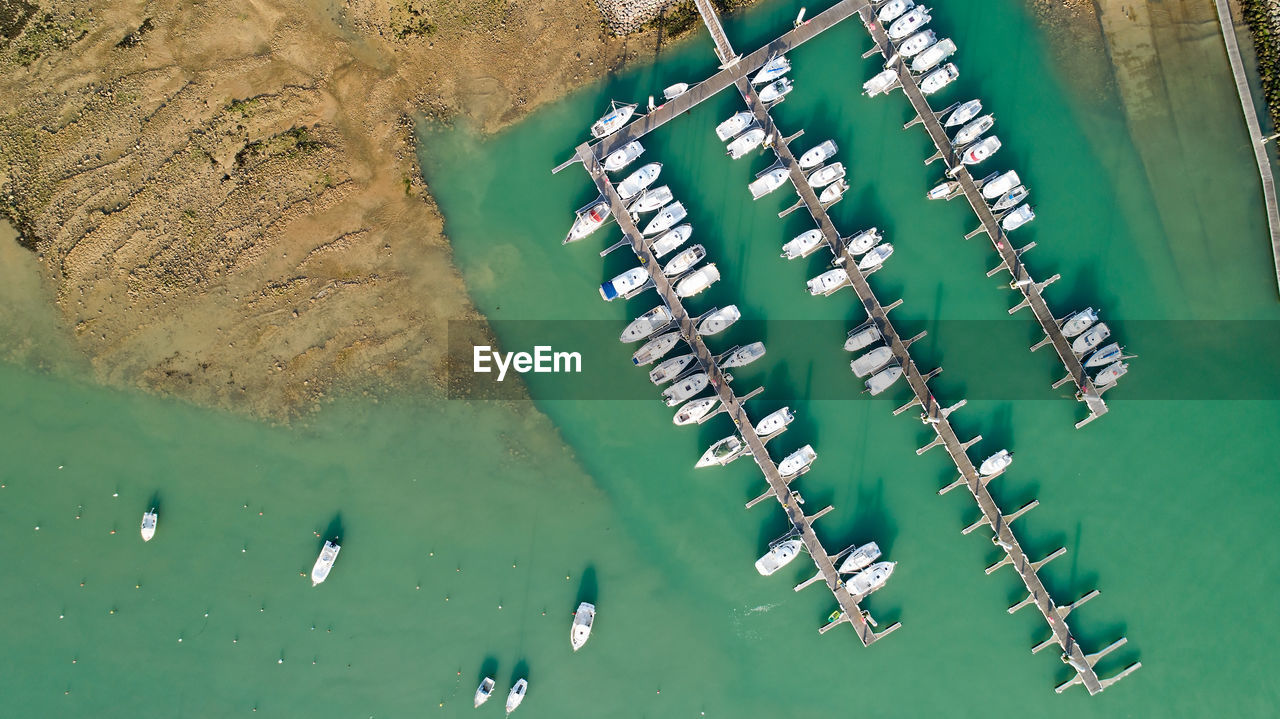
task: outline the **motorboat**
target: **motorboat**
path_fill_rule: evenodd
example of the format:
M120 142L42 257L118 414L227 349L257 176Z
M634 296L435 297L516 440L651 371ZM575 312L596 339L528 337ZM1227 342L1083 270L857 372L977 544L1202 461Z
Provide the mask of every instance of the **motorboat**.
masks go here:
M794 420L794 414L790 411L789 407L783 407L765 416L755 427L755 431L758 436L762 438L769 437L781 431Z
M843 178L825 187L819 195L819 202L825 206L835 202L840 199L849 188L847 183Z
M953 138L951 143L956 147L961 147L970 143L977 139L994 125L994 116L991 114L986 114L971 121L962 127Z
M893 253L893 247L891 243L883 243L876 246L860 259L857 267L865 273L882 265Z
M825 296L849 283L847 273L841 268L829 270L807 281L807 288L812 296Z
M1011 211L1001 219L1001 226L1007 232L1014 230L1034 219L1035 215L1034 210L1027 204L1023 204Z
M650 340L632 355L633 363L638 366L648 365L666 355L680 339L680 333L677 329L663 334Z
M642 166L629 175L617 185L615 189L619 197L624 201L628 201L656 181L662 169L662 164L658 162L653 162Z
M790 260L804 257L820 246L824 238L822 231L818 229L811 229L797 236L783 245L781 257Z
M723 466L742 456L747 451L747 445L736 435L731 435L716 442L703 454L694 467L699 468L715 465Z
M776 80L763 88L759 93L760 101L767 105L776 102L781 99L793 89L793 84L789 78L783 77Z
M831 157L835 155L838 150L838 145L832 140L826 140L802 154L798 161L799 166L803 171L817 166Z
M866 380L865 385L870 394L874 396L880 394L891 386L902 376L903 372L902 368L897 365L892 365L881 370Z
M962 192L962 187L958 180L949 180L941 183L930 190L926 195L927 199L935 200L938 199L949 199Z
M489 700L496 685L495 680L491 677L485 677L475 692L474 701L474 707L477 708Z
M720 400L716 394L708 397L691 400L679 409L673 418L673 423L680 426L697 422L706 417Z
M847 338L843 346L846 351L854 352L865 348L882 338L882 334L877 325L873 322L869 320L865 323L855 328L848 333Z
M155 508L153 508L143 514L140 530L142 539L146 542L150 541L154 535L157 527L158 519L158 514Z
M958 70L952 62L932 71L921 80L919 85L922 93L926 95L934 94L948 85L958 77Z
M736 136L748 127L754 121L754 116L749 111L740 111L718 125L715 130L717 137L722 141L726 141Z
M811 186L816 189L830 184L846 176L845 166L841 162L837 162L830 165L827 165L815 170L808 175L807 180Z
M662 268L663 274L669 277L676 277L686 272L707 256L707 252L703 244L696 244L679 252Z
M729 356L720 363L721 369L726 369L744 366L753 362L766 354L766 349L764 343L758 341L747 345L740 347L729 354Z
M1098 387L1104 387L1115 383L1122 376L1127 372L1128 364L1122 361L1116 361L1098 372L1093 378L1093 383Z
M713 336L724 331L741 318L741 313L737 305L730 305L705 315L698 323L696 328L697 334L704 337Z
M911 58L937 42L936 33L932 30L924 30L909 37L900 44L897 49L899 55L903 58Z
M592 136L598 139L609 136L623 127L635 112L637 105L620 103L613 101L609 111L593 124L590 130Z
M1110 336L1110 328L1104 323L1099 322L1090 327L1087 331L1075 338L1072 344L1072 350L1078 356L1082 356L1092 350L1099 345Z
M861 597L871 593L884 586L892 573L895 566L895 562L878 562L855 574L846 581L844 586L847 592L854 597Z
M676 282L674 289L679 297L684 298L696 295L705 290L720 278L720 273L714 263L709 263L700 267Z
M326 580L340 551L340 545L330 541L326 540L318 557L312 568L311 575L311 580L314 587Z
M674 99L687 92L690 87L688 83L680 82L668 87L663 90L663 96L665 100L669 101Z
M709 381L707 372L696 372L681 379L662 392L665 404L669 407L673 407L686 401L705 389Z
M888 27L887 32L888 38L893 41L898 41L912 34L932 19L928 8L921 6L913 8L893 21Z
M606 171L615 172L624 168L644 153L644 148L639 140L633 140L617 150L609 154L601 163Z
M1017 172L1011 170L997 176L982 185L981 191L984 198L989 201L993 200L1009 191L1021 183Z
M647 189L637 196L628 207L628 212L634 217L642 213L648 213L656 210L673 200L673 194L669 186L665 185L659 187Z
M776 55L768 60L761 68L751 80L751 84L758 85L770 82L780 77L788 72L791 68L789 60L783 55Z
M636 267L619 274L611 280L600 285L599 292L604 300L611 301L620 297L627 299L641 291L649 283L650 277L648 271L643 267Z
M979 468L979 474L985 477L991 477L1005 470L1013 462L1013 454L1006 449L1003 449L998 452L986 458L981 464Z
M852 360L850 364L852 372L859 377L867 377L886 365L894 356L891 348L886 345L882 345Z
M973 165L981 162L988 158L1000 149L1002 143L997 136L992 135L984 138L965 150L961 156L961 163L965 165Z
M750 183L748 187L753 199L758 199L772 192L785 184L789 177L789 173L785 167L777 167L767 171L762 175Z
M1097 313L1091 306L1071 316L1061 324L1061 331L1064 336L1068 338L1074 337L1085 331L1100 318Z
M562 244L567 244L585 238L603 225L611 215L611 206L603 199L593 204L577 215L575 221Z
M768 552L756 561L755 566L758 572L763 576L769 576L793 561L799 554L803 547L803 541L797 538L793 538L773 545Z
M811 446L807 444L783 459L777 466L779 474L784 478L792 477L798 474L811 465L816 458L816 452Z
M952 127L962 125L966 123L981 112L982 104L980 100L974 99L958 105L950 114L944 123L944 127Z
M739 159L751 151L759 147L764 141L766 134L763 129L757 126L753 126L732 140L727 147L727 154L733 159Z
M891 23L908 11L915 7L915 2L912 0L891 0L881 7L877 14L878 21L882 24Z
M859 571L869 566L881 556L881 550L875 542L870 542L856 548L853 552L846 556L836 570L841 574L851 574Z
M574 614L574 618L571 627L570 640L573 651L578 651L588 640L591 632L596 610L593 604L586 602L581 602Z
M509 714L514 711L523 701L527 691L528 683L526 679L520 678L515 684L510 691L506 703L506 713Z
M662 385L680 375L690 363L697 359L695 354L690 353L665 360L648 373L650 381L656 385Z
M954 41L949 38L945 38L933 44L921 52L912 60L911 67L912 72L918 75L930 71L956 52L957 47Z
M993 212L1003 212L1015 206L1028 196L1029 190L1023 185L1018 185L1003 195L993 204L992 208Z
M864 94L871 97L887 92L897 85L899 78L897 68L885 68L863 84Z
M620 336L620 341L624 343L636 342L647 338L670 323L673 316L669 309L664 305L659 305L644 313L628 324Z
M682 224L668 231L657 239L653 241L652 248L655 257L660 258L680 246L690 238L692 231L691 225L687 224Z
M1084 368L1092 368L1101 367L1123 358L1122 349L1118 343L1112 343L1094 351L1083 363Z
M869 250L882 240L882 236L877 228L873 227L862 231L848 238L846 243L847 251L852 255L856 256L861 255Z
M687 213L685 208L680 202L676 201L662 208L644 228L642 234L646 236L663 233L685 218Z

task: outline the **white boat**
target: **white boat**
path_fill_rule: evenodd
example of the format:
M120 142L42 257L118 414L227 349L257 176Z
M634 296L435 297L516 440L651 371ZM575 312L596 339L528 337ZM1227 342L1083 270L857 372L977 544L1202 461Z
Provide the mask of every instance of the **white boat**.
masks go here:
M849 283L848 277L844 270L840 268L829 270L818 276L808 280L807 285L810 294L814 296L825 296Z
M821 245L824 238L820 229L813 229L802 233L783 245L781 257L790 260L804 257Z
M692 228L690 224L683 224L669 230L657 239L653 241L652 248L655 257L660 258L671 251L677 248L689 239L692 232Z
M690 363L696 359L696 354L689 353L665 360L648 373L650 381L656 385L662 385L680 375Z
M793 84L789 78L783 77L766 86L758 93L761 101L766 104L773 103L780 99L790 92L793 88Z
M605 170L614 172L624 168L640 156L644 151L642 144L637 140L633 140L617 150L609 154L601 163Z
M637 104L624 104L613 101L610 110L591 126L591 135L597 139L606 137L621 129L633 115L636 109Z
M867 377L883 367L894 358L893 351L888 345L882 345L850 361L850 366L854 374L859 377Z
M768 171L750 183L748 187L753 199L758 199L774 191L786 183L789 176L787 169L783 167L778 167Z
M1004 194L1021 183L1016 171L1008 171L983 184L981 190L983 197L989 201L994 199Z
M848 238L846 245L849 253L855 256L861 255L875 246L883 238L877 227L873 227L862 231Z
M870 565L881 556L881 550L874 541L860 546L852 552L842 561L837 570L839 574L849 574L857 572Z
M1023 204L1010 212L1001 219L1001 226L1006 232L1014 230L1034 219L1035 215L1034 210L1027 204Z
M341 546L327 539L311 571L311 580L314 587L326 580L339 553Z
M754 116L749 111L740 111L718 125L715 131L718 138L722 141L727 141L740 133L744 130L752 123Z
M495 680L491 677L485 677L477 689L474 696L474 707L478 708L487 701L489 700L496 685Z
M797 450L786 457L782 461L778 463L777 468L780 475L785 478L795 476L813 463L817 456L811 445L806 445Z
M994 116L991 114L986 114L971 121L962 127L956 134L952 140L954 147L961 147L970 143L977 139L994 125Z
M893 21L888 27L887 34L890 40L897 41L915 32L932 19L928 8L921 6L913 8Z
M156 530L158 519L158 514L153 507L152 509L144 513L141 523L140 531L142 539L146 542L150 541L153 537Z
M686 272L707 256L707 251L703 245L697 244L683 250L672 258L662 269L664 275L668 277L675 277Z
M911 58L937 42L936 35L933 30L924 30L909 37L898 46L898 54L904 58Z
M869 346L883 337L876 323L869 321L850 331L844 344L844 349L851 352L858 351Z
M628 213L634 217L640 214L654 211L672 201L673 194L668 185L644 190L628 207Z
M864 272L867 272L882 265L893 253L893 245L890 243L883 243L873 248L858 261L858 268Z
M799 166L803 171L817 166L831 157L835 155L838 150L837 144L832 140L826 140L802 154L798 161Z
M600 294L605 301L611 301L619 297L627 299L640 291L648 284L650 279L648 271L642 267L636 267L621 273L609 281L601 284L599 288Z
M704 337L713 336L724 331L741 318L741 313L737 305L730 305L705 315L697 326L696 330L699 335Z
M620 336L620 341L624 343L636 342L647 338L670 323L673 316L669 309L664 305L659 305L644 313L628 324Z
M952 62L932 71L921 80L919 85L922 93L928 95L935 93L947 86L958 77L958 70Z
M884 586L896 565L892 562L878 562L866 568L849 578L845 583L845 589L851 595L857 597L864 596Z
M769 437L781 431L794 420L794 414L790 411L789 407L783 407L765 416L755 427L756 434L762 438Z
M732 435L716 442L703 454L694 467L699 468L715 465L723 466L742 456L748 448L737 435Z
M842 178L824 188L819 197L819 201L823 206L833 203L841 198L844 192L850 189L848 185Z
M950 114L944 123L944 127L951 127L961 125L967 122L981 112L982 104L980 100L974 99L958 105Z
M1116 361L1098 372L1093 378L1093 383L1098 387L1104 387L1114 383L1127 372L1128 364L1122 361Z
M997 136L992 135L984 138L965 150L961 156L961 163L965 165L973 165L981 162L988 158L1000 149L1002 143Z
M629 175L617 185L615 189L619 197L624 201L628 201L656 181L662 169L662 163L654 162L642 166Z
M744 366L753 362L766 354L766 349L764 343L758 341L739 348L731 353L725 360L720 363L721 369L726 369Z
M678 200L662 208L644 228L642 233L646 236L659 234L671 228L686 217L687 211Z
M886 4L881 7L877 14L878 21L882 24L891 23L908 11L915 7L914 0L890 0Z
M567 244L585 238L604 224L611 215L611 209L608 202L602 200L590 206L577 216L563 243Z
M770 82L780 77L788 72L791 66L788 59L783 55L778 55L769 59L761 68L751 80L751 84L758 85Z
M930 190L926 195L927 199L935 200L938 199L949 199L962 191L961 183L955 180L949 180L941 183Z
M807 180L811 186L816 189L830 184L846 176L846 171L844 165L840 161L829 165L827 165L815 170L808 175Z
M704 417L719 403L720 399L717 395L691 400L679 409L673 418L673 423L681 426L697 422Z
M668 87L663 90L663 98L668 101L673 100L688 91L689 87L690 87L688 83L680 82Z
M1013 454L1007 450L1003 449L983 460L979 468L979 472L982 476L989 477L997 474L1007 468L1013 462Z
M871 97L887 92L898 84L898 72L896 68L886 68L874 76L863 84L864 94Z
M1064 336L1068 338L1074 337L1085 331L1099 319L1097 312L1091 307L1077 313L1062 322L1061 331Z
M1121 346L1117 343L1112 343L1094 351L1083 363L1083 367L1090 368L1102 367L1123 358Z
M992 208L993 212L1003 212L1023 201L1029 195L1029 190L1023 185L1018 185L1003 195L993 204Z
M1100 322L1090 327L1086 332L1075 338L1072 344L1072 350L1078 356L1082 356L1097 347L1110 336L1110 329L1106 324Z
M914 58L911 64L911 71L917 75L931 70L956 52L958 46L949 38L944 38L921 52Z
M749 129L733 139L727 146L727 154L733 159L739 159L751 151L759 147L764 141L766 134L762 128L756 126Z
M528 686L527 679L521 678L515 684L510 691L506 703L506 713L509 714L515 710L521 703L524 699Z
M696 295L705 290L720 278L720 273L714 263L709 263L700 267L676 282L674 288L678 296L685 298Z
M570 639L573 652L579 650L589 639L595 615L595 608L593 604L586 602L581 602L574 614L574 618L571 627Z
M768 576L787 565L797 557L803 547L803 542L799 539L790 539L772 546L768 552L756 561L755 566L758 572L763 576Z
M680 333L677 329L663 334L650 340L632 355L633 363L638 366L648 365L666 355L680 339Z
M874 396L880 394L891 386L902 376L903 372L901 367L897 365L892 365L881 370L869 378L865 383L867 390Z
M665 404L669 407L673 407L686 401L705 389L708 384L709 378L706 372L697 372L681 379L662 392Z

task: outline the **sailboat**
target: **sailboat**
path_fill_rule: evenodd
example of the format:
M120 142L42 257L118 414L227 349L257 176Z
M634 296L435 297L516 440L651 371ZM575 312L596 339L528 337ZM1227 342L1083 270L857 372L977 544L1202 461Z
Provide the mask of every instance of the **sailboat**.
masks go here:
M1020 179L1016 171L1008 171L990 180L989 182L984 183L981 190L983 197L989 201L993 200L1020 184Z
M705 337L716 335L724 331L741 318L741 313L737 305L730 305L706 315L699 321L696 330L698 335Z
M661 385L677 377L692 362L696 359L696 355L690 353L665 360L648 373L650 381L656 385Z
M882 243L871 250L858 261L858 268L865 273L882 265L893 253L893 245L890 243Z
M755 201L781 187L787 180L789 176L788 170L784 167L777 167L767 171L761 176L749 183L748 188Z
M699 468L715 465L726 465L743 455L747 449L745 443L736 435L731 435L716 442L703 454L694 467Z
M718 138L722 141L726 141L736 136L748 127L755 118L749 111L740 111L718 125L715 131Z
M652 162L640 167L629 175L614 188L621 200L628 201L656 181L661 172L662 163Z
M935 32L932 30L924 30L913 35L904 40L898 48L898 54L903 58L911 58L931 46L937 41Z
M916 7L896 19L888 26L887 33L890 40L897 41L902 39L915 32L932 19L928 8Z
M669 186L664 185L659 187L646 189L632 201L628 208L628 213L634 218L640 214L654 211L673 200L673 194Z
M830 140L826 140L802 154L798 161L801 169L806 170L815 167L836 154L838 147L834 141Z
M811 172L807 178L808 183L815 189L826 186L842 178L847 174L844 165L840 162L829 164Z
M1000 149L1001 143L997 136L991 135L986 137L980 141L968 148L962 153L961 160L962 164L967 165L973 165L983 161L988 158Z
M748 345L740 347L732 352L729 356L720 363L721 369L726 369L744 366L753 362L766 354L766 349L764 343L758 341Z
M782 77L762 89L759 93L760 100L767 105L776 102L781 99L793 89L793 84L789 78Z
M699 421L708 415L715 406L719 403L720 399L716 394L712 396L690 400L677 411L673 418L673 423L679 426L687 425Z
M778 55L769 59L761 68L751 80L751 84L758 85L770 82L780 77L788 72L791 66L788 59L783 55Z
M562 244L567 244L585 238L603 225L611 215L611 208L608 202L601 200L591 205L577 216Z
M884 586L895 567L895 562L879 562L859 572L848 579L845 583L845 588L852 596L859 597L864 596Z
M709 381L707 372L697 372L682 378L662 392L665 404L669 407L673 407L686 401L705 389Z
M799 539L790 539L772 546L768 552L755 562L755 567L761 576L769 576L778 570L784 567L796 558L803 547L803 542Z
M877 13L877 19L881 24L890 23L908 11L915 7L914 0L890 0L882 6Z
M616 101L611 101L610 110L591 126L591 132L592 136L599 139L609 136L623 127L635 112L637 105L620 103Z
M1074 337L1082 333L1099 319L1097 312L1091 306L1071 316L1061 323L1061 328L1062 334L1068 338Z
M521 703L524 699L528 687L528 683L526 679L520 678L510 690L506 704L506 713L509 714L514 711Z
M1015 206L1028 196L1029 190L1023 185L1018 185L998 199L992 206L993 212L999 213Z
M964 125L956 134L952 140L954 147L961 147L970 143L977 139L994 125L994 117L991 113L977 118Z
M692 232L692 228L690 224L682 224L667 231L657 239L653 241L652 248L655 257L660 258L680 246L690 238Z
M633 363L638 366L650 364L664 356L671 350L680 339L680 333L677 329L663 334L650 340L632 355Z
M874 396L880 394L894 384L903 375L903 371L901 367L895 364L881 370L866 380L865 385L870 394Z
M859 377L865 377L870 375L886 365L894 356L891 348L886 345L882 345L850 361L850 366L854 374Z
M624 343L636 342L645 339L669 324L673 317L669 309L664 305L659 305L639 316L629 324L620 335L620 341Z
M633 140L608 155L601 163L606 171L615 172L624 168L640 156L644 152L644 148L639 140Z
M923 94L928 95L934 94L953 82L958 78L958 70L953 63L948 63L934 70L924 77L920 82L920 89Z
M1123 358L1123 351L1121 346L1117 343L1112 343L1094 351L1082 365L1087 368L1093 368L1102 367Z
M599 288L600 296L608 302L618 298L628 299L643 290L650 282L648 271L643 267L636 267L619 274L609 281L601 284Z
M950 114L944 123L944 127L952 127L964 124L981 112L982 104L980 100L974 99L958 105Z
M474 701L474 707L478 708L487 701L491 696L496 684L495 680L491 677L485 677L475 692Z
M1072 344L1072 350L1078 356L1082 356L1099 345L1110 336L1110 328L1104 323L1100 322L1091 326L1087 331L1075 338Z
M882 334L877 325L871 320L868 321L850 331L844 344L844 349L851 352L860 350L871 345L874 342L882 338Z
M825 296L846 285L849 281L847 274L843 269L838 268L828 271L807 281L807 286L810 294L814 296Z
M676 201L662 208L649 222L642 230L642 234L646 236L662 233L671 228L686 217L687 211L680 201Z
M941 183L930 190L926 195L927 199L950 199L963 191L960 182L952 179Z
M862 231L847 239L846 245L848 253L855 256L861 255L874 247L883 238L877 227L873 227Z
M766 136L765 131L758 126L754 126L735 138L727 145L727 153L733 159L739 159L762 144Z
M1128 364L1122 361L1116 361L1098 372L1092 379L1096 387L1104 387L1114 383L1127 372Z
M707 252L704 246L700 244L696 244L682 251L671 259L662 269L663 274L669 278L678 276L686 272L707 256Z
M777 466L779 474L784 478L793 477L811 465L816 458L816 452L811 445L806 444L783 459Z
M919 53L913 60L911 64L912 73L920 74L930 71L943 61L955 53L957 49L955 42L949 38L944 38Z

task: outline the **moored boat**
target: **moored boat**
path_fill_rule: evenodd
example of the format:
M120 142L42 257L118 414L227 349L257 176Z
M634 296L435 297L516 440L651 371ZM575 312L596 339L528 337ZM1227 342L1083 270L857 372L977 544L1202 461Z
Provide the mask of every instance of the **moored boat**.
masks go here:
M928 74L921 80L919 85L922 93L926 95L931 95L939 91L951 83L958 78L958 70L953 63L948 63L934 70Z
M1097 313L1091 306L1071 316L1061 323L1061 331L1064 336L1068 338L1075 337L1086 330L1100 318Z
M662 392L665 404L669 407L673 407L686 401L705 389L708 384L709 378L706 372L697 372L680 379L674 384Z
M751 84L758 85L770 82L780 77L788 72L791 66L788 59L783 55L778 55L769 59L761 68L751 80Z
M150 541L153 537L157 528L158 518L158 513L154 507L144 513L140 527L141 538L146 542Z
M652 242L652 250L656 258L660 258L671 251L679 247L690 238L692 232L692 228L690 224L683 224L669 230Z
M753 362L766 354L766 349L764 343L758 341L748 345L742 346L735 350L724 360L720 364L721 368L725 369L744 366Z
M700 267L676 282L674 288L678 296L685 298L696 295L705 290L720 278L720 273L714 263L709 263Z
M757 126L753 126L732 140L727 147L727 154L733 159L739 159L762 144L766 136L765 130Z
M877 13L877 20L882 24L891 23L908 11L915 7L914 0L890 0L882 6Z
M611 301L619 297L627 299L644 289L649 282L650 278L647 270L642 267L636 267L619 274L612 279L600 285L599 291L604 301Z
M668 101L673 100L688 91L689 87L689 83L682 82L671 85L663 90L663 98Z
M703 454L694 467L699 468L715 465L723 466L742 456L747 450L745 443L736 435L731 435L716 442Z
M937 185L927 193L926 198L931 200L942 199L949 199L960 193L962 190L961 184L955 180L948 180Z
M807 281L807 286L810 294L814 296L827 295L849 283L848 277L844 270L838 268L829 270Z
M705 315L698 323L696 329L697 334L704 337L713 336L727 329L741 317L741 313L737 305L730 305Z
M640 366L648 365L666 355L681 338L679 330L673 330L650 340L633 354L632 360L635 365Z
M870 394L874 396L880 394L891 386L902 376L903 372L901 367L897 365L892 365L881 370L866 380L865 385Z
M1009 191L1016 186L1020 184L1020 179L1016 171L1010 171L1000 174L982 185L981 192L984 198L989 201L993 200Z
M640 214L654 211L673 200L673 194L669 186L664 185L659 187L646 189L632 201L628 208L628 213L634 217Z
M890 243L883 243L876 246L866 253L858 262L858 268L864 272L867 272L880 266L893 254L893 245Z
M783 77L774 81L760 90L759 95L760 100L767 105L776 102L782 98L793 89L793 84L789 78Z
M590 131L593 137L598 139L606 137L621 129L632 116L637 108L637 104L624 104L613 101L609 111L593 124Z
M870 542L858 547L846 557L837 568L839 574L849 574L857 572L869 566L881 556L881 550L875 542Z
M823 242L823 235L820 229L812 229L798 235L783 245L781 257L790 260L804 257L817 248Z
M1023 185L1017 185L998 199L992 206L993 212L1003 212L1013 207L1024 200L1029 195L1029 190Z
M676 201L662 208L649 222L641 232L646 236L658 234L666 231L685 218L687 213L685 208L680 202Z
M961 162L965 165L973 165L981 162L988 158L1000 149L1002 143L997 136L992 135L984 138L966 149L961 156Z
M778 570L784 567L796 558L803 547L803 542L799 539L789 539L772 546L768 552L756 561L755 566L758 572L763 576L769 576Z
M606 171L614 172L624 168L640 156L645 151L639 140L633 140L606 156L601 163Z
M608 202L601 200L591 205L577 216L563 243L567 244L584 238L592 233L604 224L611 215L611 208Z
M898 46L898 54L904 58L910 58L918 54L935 43L937 41L935 32L932 30L924 30L909 37Z
M986 458L979 467L979 474L985 477L989 477L999 473L1008 467L1013 462L1013 454L1006 449L1003 449L998 452Z
M670 323L672 319L672 312L664 305L659 305L644 313L628 324L620 336L620 341L624 343L636 342L647 338Z
M1122 361L1117 361L1107 366L1096 374L1092 379L1096 387L1105 387L1116 382L1122 376L1127 372L1128 364Z
M683 250L672 258L662 269L664 275L668 277L676 277L686 272L707 256L707 252L704 246L699 243Z
M944 123L944 127L951 127L964 124L981 112L982 104L980 100L974 99L958 105L949 115Z
M886 68L875 75L863 84L864 94L871 97L887 92L897 85L899 81L898 76L898 72L896 68Z
M726 141L736 136L748 127L754 121L754 116L749 111L740 111L718 125L715 131L718 138L722 141Z
M897 41L915 32L932 19L928 8L920 6L913 8L893 21L888 27L887 34L890 40Z
M692 400L681 407L673 417L673 423L681 426L697 422L709 414L710 412L720 400L716 394L711 396Z
M615 189L620 199L627 202L653 183L659 177L663 163L653 162L640 167L616 185Z
M811 445L806 444L783 459L777 466L779 474L785 478L795 476L811 465L816 459L817 454Z
M311 575L311 580L314 587L326 580L340 551L340 545L330 541L326 540L318 557L312 568Z
M811 186L816 189L830 184L846 176L846 171L844 165L840 161L832 164L821 167L815 170L808 175L807 180Z
M842 178L825 187L819 195L819 202L825 206L835 202L840 199L849 188L847 182Z
M755 427L756 434L762 438L772 436L786 427L794 420L794 415L789 408L785 406L765 416Z
M852 360L850 364L852 372L859 377L867 377L883 367L894 358L893 351L888 345L882 345Z
M761 176L749 183L748 188L754 200L758 199L772 192L782 186L787 180L789 176L786 168L782 167L777 167L767 171Z
M1001 219L1001 226L1006 232L1014 230L1024 225L1034 219L1035 215L1034 211L1029 204L1023 204L1011 211Z
M588 641L592 628L596 610L593 604L586 602L581 602L575 612L571 628L570 638L573 651L577 651Z
M690 353L665 360L649 372L649 380L656 385L664 384L678 376L684 371L686 367L696 359L696 355Z
M496 685L495 680L491 677L485 677L477 689L474 696L474 707L478 708L483 704L489 700Z
M1104 323L1100 322L1091 326L1087 331L1075 338L1072 344L1072 350L1078 356L1082 356L1097 347L1110 336L1110 328Z
M952 140L952 144L956 147L962 147L976 140L994 125L994 116L991 114L986 114L971 121L958 130Z
M945 38L933 44L921 52L912 60L911 67L912 72L918 75L930 71L956 52L958 46L949 38Z
M845 582L845 589L851 595L857 597L864 596L884 586L893 571L896 563L892 562L878 562L855 574Z
M862 231L848 238L846 245L849 253L855 256L861 255L869 250L882 240L882 235L876 226Z
M798 162L801 169L806 170L815 167L836 154L838 147L836 143L832 140L827 140L801 154Z
M846 351L854 352L866 348L883 336L878 327L872 320L868 321L850 331L843 346Z
M1083 363L1083 366L1087 368L1095 368L1104 366L1122 358L1123 356L1121 346L1117 343L1111 343L1094 351Z
M520 678L510 690L506 704L506 713L509 714L514 711L521 703L524 699L528 687L528 683L526 679Z

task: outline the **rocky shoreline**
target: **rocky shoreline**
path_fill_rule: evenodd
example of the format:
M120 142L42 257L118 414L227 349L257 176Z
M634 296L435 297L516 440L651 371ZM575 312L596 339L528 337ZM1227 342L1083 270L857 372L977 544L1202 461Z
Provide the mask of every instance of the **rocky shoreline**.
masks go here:
M1271 121L1273 127L1280 127L1280 0L1240 0L1240 7L1251 34L1256 54L1258 69ZM1280 150L1272 149L1273 155Z

